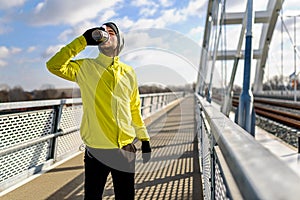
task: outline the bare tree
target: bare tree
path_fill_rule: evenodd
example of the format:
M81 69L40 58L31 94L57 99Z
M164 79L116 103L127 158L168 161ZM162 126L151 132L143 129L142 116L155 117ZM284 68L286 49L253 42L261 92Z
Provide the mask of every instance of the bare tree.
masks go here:
M13 102L16 101L23 101L28 100L28 95L26 94L21 86L17 86L15 87L9 91L8 96L8 100Z

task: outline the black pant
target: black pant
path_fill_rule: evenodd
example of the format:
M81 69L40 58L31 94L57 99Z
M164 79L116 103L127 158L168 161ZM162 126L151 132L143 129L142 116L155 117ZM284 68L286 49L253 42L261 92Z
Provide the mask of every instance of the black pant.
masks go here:
M118 200L123 199L129 200L133 200L135 192L134 184L134 180L135 154L136 150L133 144L131 144L126 146L121 149L111 149L113 150L87 148L84 159L85 163L85 182L84 186L85 200L95 200L102 199L102 197L105 186L109 173L111 173L114 187L115 199Z

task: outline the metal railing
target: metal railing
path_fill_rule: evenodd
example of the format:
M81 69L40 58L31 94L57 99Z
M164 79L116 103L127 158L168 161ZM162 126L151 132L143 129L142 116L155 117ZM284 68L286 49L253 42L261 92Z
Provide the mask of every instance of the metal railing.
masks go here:
M161 109L167 105L171 102L180 98L184 96L186 94L183 92L175 92L173 93L158 93L144 94L140 95L141 101L141 112L143 117L145 118L149 116L155 112Z
M82 102L80 98L74 99L65 99L57 100L35 101L20 102L4 103L0 104L0 192L22 180L40 171L44 168L51 165L56 162L70 156L78 151L82 144L79 130L82 116ZM142 104L141 106L143 118L145 118L165 107L168 104L177 99L180 99L184 94L182 91L177 93L166 93L146 94L140 95Z
M299 199L300 193L300 179L298 175L282 161L275 156L261 145L247 132L228 118L215 108L203 98L196 94L197 105L196 110L197 132L199 143L200 164L202 169L203 177L203 193L205 199L267 199Z

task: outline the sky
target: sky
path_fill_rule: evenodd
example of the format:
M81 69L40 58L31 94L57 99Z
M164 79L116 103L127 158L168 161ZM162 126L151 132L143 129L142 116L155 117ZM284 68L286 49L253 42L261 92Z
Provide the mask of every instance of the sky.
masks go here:
M207 6L207 1L203 0L180 1L166 0L157 0L153 1L143 0L75 0L0 0L0 89L7 87L12 88L21 86L24 90L31 91L36 89L57 88L65 88L76 87L76 84L57 77L50 73L46 68L46 63L59 49L84 33L87 29L100 26L105 22L112 21L119 25L125 37L125 47L120 56L121 60L134 68L137 73L139 84L181 85L195 82L197 77ZM280 27L277 26L274 34L275 42L271 44L272 52L266 70L266 79L282 72L278 52L280 40ZM227 0L226 9L229 12L241 11L245 10L245 1L237 0ZM296 14L300 13L298 0L284 1L284 14ZM226 28L226 44L236 44L236 37L230 36L239 33L239 28ZM97 48L89 46L75 58L96 57L99 52ZM265 10L267 0L254 0L254 10ZM293 52L286 51L284 66L293 66ZM230 63L229 61L226 76L222 70L217 70L219 81L223 81L222 76L226 77L225 82L230 76ZM288 34L284 34L284 41L286 48L294 49L289 41ZM291 35L293 34L292 19L286 19L286 24ZM284 73L288 76L292 71L291 67L284 67ZM241 85L242 79L239 75L235 83ZM242 73L240 66L237 73ZM223 66L225 63L217 63Z

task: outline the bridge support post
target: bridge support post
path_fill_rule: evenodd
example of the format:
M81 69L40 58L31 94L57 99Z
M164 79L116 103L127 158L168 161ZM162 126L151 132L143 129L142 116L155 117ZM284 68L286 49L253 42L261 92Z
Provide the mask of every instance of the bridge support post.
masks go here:
M252 28L254 21L253 4L253 0L248 0L247 5L247 29L246 36L245 53L244 70L244 74L243 87L242 92L240 96L239 105L237 111L237 120L236 122L244 129L252 135L254 136L255 134L255 113L253 105L253 96L250 88L251 66L252 57L253 53L252 42Z
M298 138L298 154L300 154L300 133L297 134Z
M65 105L66 101L65 99L62 99L60 105L54 107L55 113L53 121L52 133L56 133L60 131L60 127L59 127L61 119L63 107ZM50 153L49 158L51 158L55 161L56 161L57 147L57 137L55 137L51 139L50 144Z

